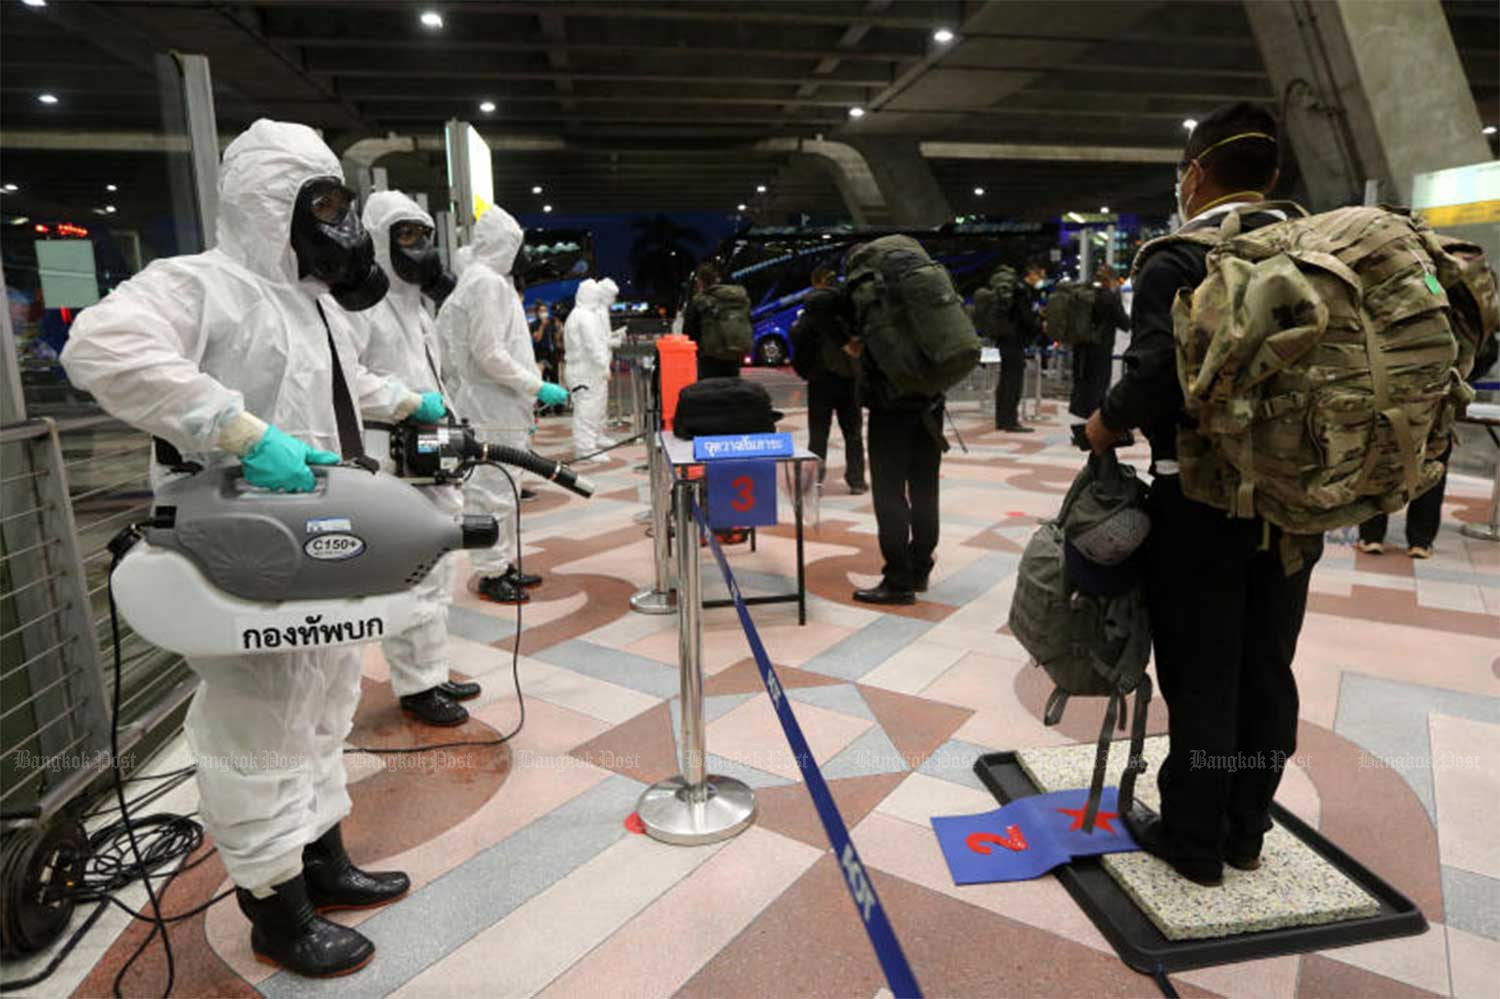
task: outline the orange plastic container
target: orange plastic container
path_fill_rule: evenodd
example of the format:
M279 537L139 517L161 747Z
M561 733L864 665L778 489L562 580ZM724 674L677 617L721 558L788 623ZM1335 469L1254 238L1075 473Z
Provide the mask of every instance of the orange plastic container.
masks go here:
M657 339L659 364L663 429L671 430L679 396L683 387L697 381L696 343L684 335L672 334Z

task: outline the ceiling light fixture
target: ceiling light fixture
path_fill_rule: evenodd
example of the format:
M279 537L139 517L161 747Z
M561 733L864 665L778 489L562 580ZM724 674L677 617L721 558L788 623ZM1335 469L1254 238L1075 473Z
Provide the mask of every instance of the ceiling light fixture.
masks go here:
M1493 125L1487 125L1482 128L1482 134L1487 135L1495 135L1497 132L1497 126Z
M985 192L985 188L981 186L976 186L973 190L974 195L979 196L984 196Z
M553 210L553 206L550 204L544 204L542 209L544 213L551 213Z
M866 113L865 108L858 106L850 108L848 112L849 117L853 119L858 119L864 117Z
M1108 213L1110 210L1108 206L1101 206L1099 210L1102 213Z
M534 185L531 189L531 193L534 195L539 195L543 193L543 187L540 185Z
M756 186L756 192L759 194L763 194L767 192L767 188L765 184L761 184Z
M422 12L420 16L420 21L422 25L430 29L441 29L444 25L444 21L442 15L435 11L430 10Z
M18 190L18 186L13 183L5 183L0 189L7 193L14 193Z
M24 5L35 8L39 8L47 6L47 0L22 0Z
M932 37L933 41L939 44L947 44L953 41L955 36L951 29L944 27L940 27L934 31Z
M1198 123L1196 119L1189 118L1183 120L1182 127L1190 132L1196 128Z
M485 100L480 103L479 108L480 111L487 114L492 113L496 110L496 106L493 101Z
M106 191L112 193L118 191L118 186L112 183L105 186Z
M743 203L737 204L737 211L742 212L747 211L747 205Z
M55 95L49 92L45 92L37 95L37 100L43 104L52 105L59 103L59 98Z
M105 206L104 207L104 211L108 214L114 214L116 211L116 206L110 204Z
M9 224L18 226L30 222L29 217L25 216L17 216Z

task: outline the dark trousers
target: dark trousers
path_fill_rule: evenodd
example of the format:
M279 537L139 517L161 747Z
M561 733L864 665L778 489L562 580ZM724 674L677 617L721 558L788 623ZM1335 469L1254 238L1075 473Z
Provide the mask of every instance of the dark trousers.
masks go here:
M1444 472L1437 484L1411 502L1406 509L1406 542L1408 547L1432 547L1440 528L1441 510L1445 493L1448 461L1451 456L1451 446L1440 459L1444 464ZM1389 518L1384 514L1379 514L1359 525L1359 539L1368 542L1383 542L1386 536Z
M704 357L700 355L697 359L697 375L699 380L718 377L739 377L741 370L741 362L734 360L718 360Z
M873 502L886 584L893 589L910 590L927 577L934 564L933 556L939 537L939 471L942 450L929 417L913 411L871 409L869 419L869 459Z
M1112 343L1106 344L1081 344L1073 346L1072 385L1069 410L1075 416L1086 419L1100 406L1109 389L1112 359Z
M1298 696L1292 663L1306 608L1309 579L1318 552L1306 558L1302 570L1286 577L1279 550L1280 532L1258 520L1231 520L1225 513L1183 497L1178 476L1161 476L1153 482L1147 503L1152 526L1147 553L1146 584L1158 681L1169 710L1169 754L1158 776L1167 848L1182 857L1207 860L1258 853L1264 832L1271 827L1269 807L1296 743Z
M1000 370L996 398L995 418L997 428L1012 428L1020 425L1019 408L1024 389L1024 380L1026 359L1024 349L1018 346L1012 347L1002 344L1000 348Z
M841 378L824 378L808 382L809 430L809 449L820 458L819 482L824 481L831 424L835 415L844 439L846 456L845 482L851 487L863 485L865 480L865 461L863 437L863 415L859 406L853 381Z

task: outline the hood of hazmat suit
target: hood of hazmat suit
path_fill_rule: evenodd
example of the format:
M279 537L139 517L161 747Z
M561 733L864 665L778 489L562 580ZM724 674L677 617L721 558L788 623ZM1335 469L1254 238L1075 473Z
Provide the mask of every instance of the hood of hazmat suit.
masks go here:
M439 376L441 362L435 323L424 305L420 285L402 278L393 264L391 230L399 222L413 221L431 227L435 224L430 215L404 194L393 190L372 193L364 207L363 220L374 241L376 258L390 280L390 290L385 299L370 309L353 314L350 318L362 362L374 371L395 376L409 388L418 392L443 391Z
M473 237L473 263L464 270L456 287L438 312L437 329L442 358L442 374L456 410L471 420L480 436L530 430L535 400L542 383L522 302L510 272L525 237L522 228L508 212L493 206L475 223Z
M602 284L592 279L586 279L580 283L575 295L574 307L564 325L564 346L567 362L567 380L573 386L587 384L595 386L606 379L610 355L608 322L604 304L606 293Z
M236 138L224 152L218 187L217 246L204 253L159 259L82 313L72 328L62 360L73 383L93 394L107 412L174 445L186 459L208 466L234 460L224 449L245 421L237 419L246 412L321 450L340 451L334 406L332 345L357 411L393 420L412 395L396 378L377 375L360 364L346 314L334 304L322 282L298 279L298 262L291 244L292 217L299 192L310 179L343 177L339 161L310 127L261 119ZM241 452L248 442L233 440Z

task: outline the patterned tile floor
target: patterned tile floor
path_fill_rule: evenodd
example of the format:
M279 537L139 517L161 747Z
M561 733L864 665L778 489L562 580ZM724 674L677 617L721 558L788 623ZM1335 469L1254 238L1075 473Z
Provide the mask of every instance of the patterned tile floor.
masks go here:
M507 749L448 750L407 757L349 754L355 809L346 834L359 861L412 873L413 895L389 909L348 916L379 944L375 964L354 977L312 984L254 962L245 924L231 904L174 925L178 996L799 996L867 999L882 994L884 983L729 609L706 613L704 639L711 765L758 788L760 821L737 840L696 850L660 845L625 828L641 788L675 772L676 619L633 615L625 600L650 577L650 547L638 523L641 447L631 445L595 472L602 490L589 505L544 486L525 512L527 567L548 577L525 613L520 662L527 726ZM994 807L969 770L980 751L1089 741L1100 715L1081 702L1055 730L1039 721L1048 686L1003 627L1018 554L1038 517L1052 514L1079 461L1055 412L1025 438L994 433L972 405L955 413L970 450L950 452L943 466L943 533L933 587L921 605L878 614L848 596L878 570L871 499L846 495L836 451L818 527L808 530L809 625L797 628L792 607L757 608L756 621L927 995L1151 995L1152 983L1127 971L1055 880L957 888L950 881L927 818ZM1302 690L1300 747L1281 799L1419 903L1432 925L1422 937L1176 974L1182 995L1299 996L1494 995L1500 948L1500 548L1462 538L1455 525L1483 517L1489 483L1455 476L1434 560L1357 555L1346 541L1331 545L1318 570L1297 664ZM451 621L454 668L484 681L487 691L466 728L434 734L405 723L393 703L379 650L371 649L354 745L389 746L485 738L514 726L518 711L509 673L514 611L481 602L460 587ZM112 912L39 994L98 996L146 931ZM793 566L790 528L763 531L759 553L735 550L731 560L749 590L784 586ZM165 907L181 912L225 887L222 867L212 858L173 883ZM126 979L126 995L160 994L165 966L155 943ZM567 423L549 420L538 436L539 450L567 453ZM193 808L190 786L167 807ZM179 764L180 744L156 765Z

